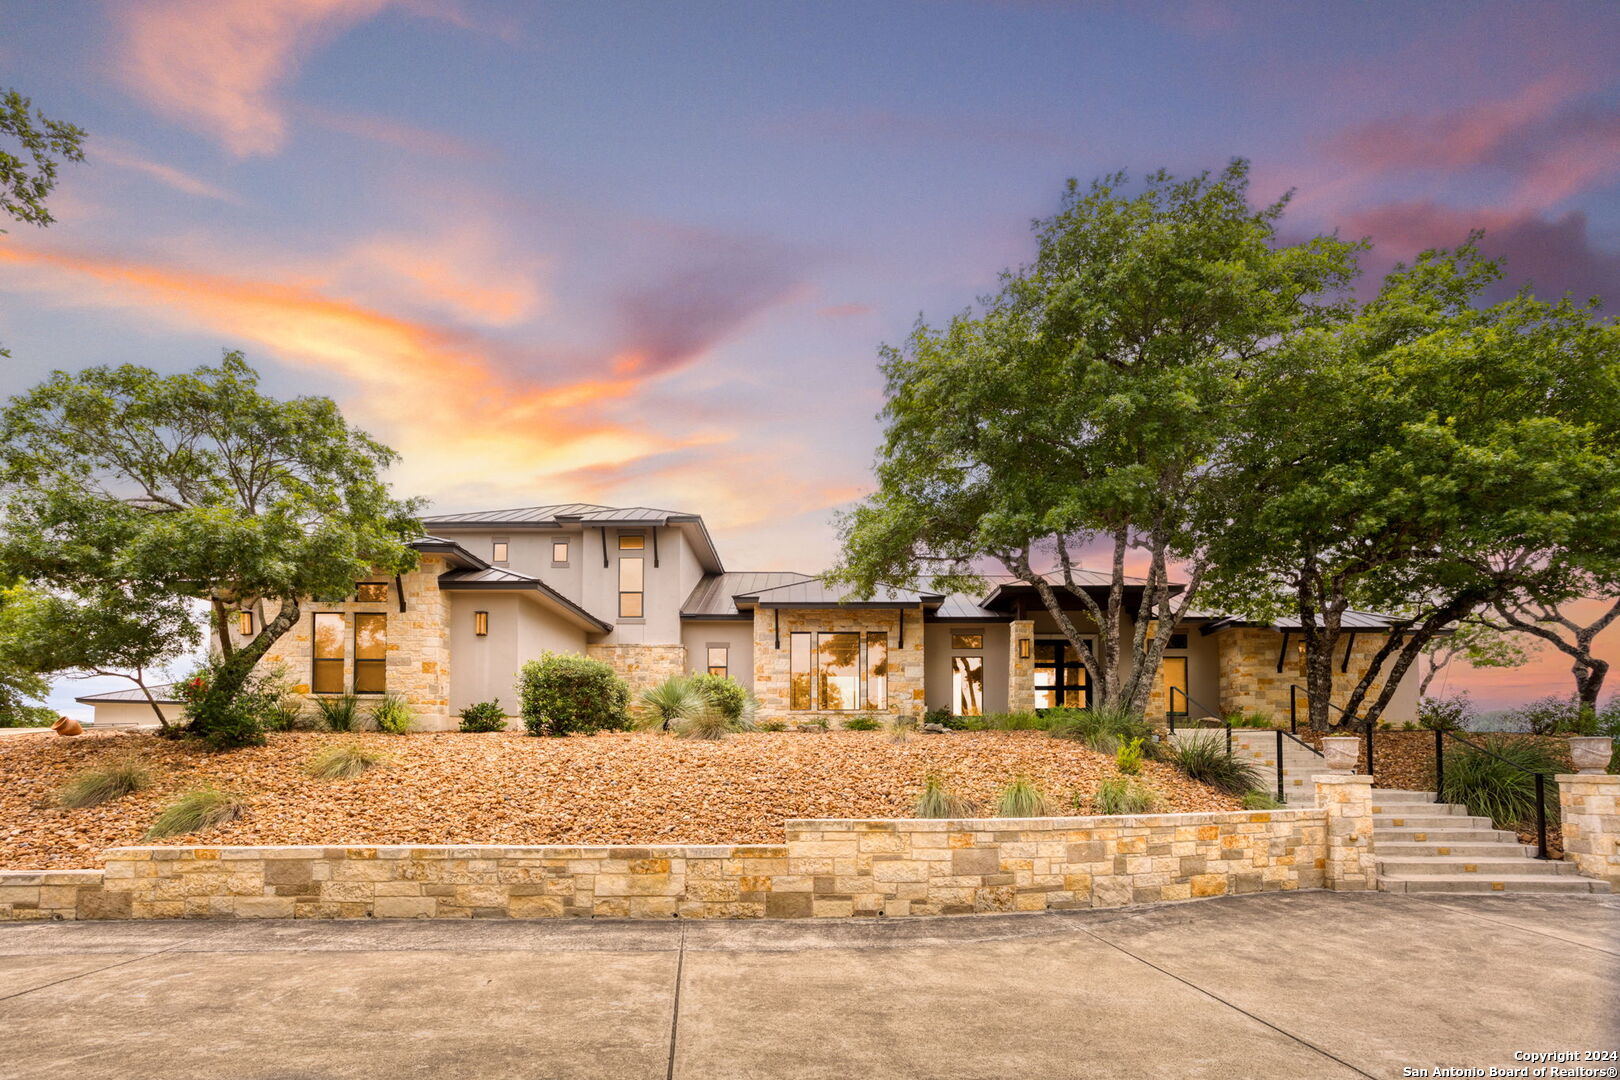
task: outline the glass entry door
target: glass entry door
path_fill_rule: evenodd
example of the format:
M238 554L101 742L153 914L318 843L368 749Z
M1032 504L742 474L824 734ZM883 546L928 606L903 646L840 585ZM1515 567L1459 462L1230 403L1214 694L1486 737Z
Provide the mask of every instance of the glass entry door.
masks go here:
M1091 690L1087 672L1072 644L1065 639L1050 639L1036 641L1034 676L1036 709L1043 709L1060 707L1079 708L1089 706L1091 699Z

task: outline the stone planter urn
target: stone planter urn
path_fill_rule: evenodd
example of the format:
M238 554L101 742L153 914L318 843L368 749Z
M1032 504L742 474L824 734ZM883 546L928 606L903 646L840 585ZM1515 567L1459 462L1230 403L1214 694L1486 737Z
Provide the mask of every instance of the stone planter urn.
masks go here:
M68 717L62 716L51 727L60 736L77 736L82 734L83 729L79 722Z
M1353 736L1333 736L1323 738L1322 747L1326 765L1330 773L1343 774L1352 774L1358 763L1361 739Z
M1569 741L1572 761L1577 772L1583 774L1601 774L1606 772L1613 752L1613 740L1609 737L1585 736L1587 737L1571 737Z

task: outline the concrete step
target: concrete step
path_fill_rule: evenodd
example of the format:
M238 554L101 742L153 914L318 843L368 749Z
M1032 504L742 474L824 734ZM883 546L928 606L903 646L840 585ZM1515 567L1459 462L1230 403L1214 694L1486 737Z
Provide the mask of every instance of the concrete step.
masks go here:
M1520 851L1494 857L1429 856L1387 856L1375 848L1375 856L1381 873L1397 877L1473 875L1488 877L1528 875L1533 876L1569 876L1578 873L1573 863L1534 859Z
M1480 874L1390 875L1379 874L1378 881L1380 890L1393 893L1416 894L1420 893L1443 894L1540 893L1609 893L1608 882L1572 875L1544 875L1526 874L1484 875Z
M1517 839L1515 834L1492 827L1479 827L1459 824L1455 826L1431 826L1375 828L1374 837L1375 847L1385 842L1400 842L1471 843L1512 842ZM1462 819L1450 819L1460 823Z
M1375 835L1374 846L1375 857L1392 859L1416 856L1449 856L1474 861L1481 859L1498 859L1506 857L1535 857L1536 846L1521 844L1508 834L1503 834L1498 838L1444 842L1434 841L1392 840Z
M1409 803L1431 804L1438 805L1456 805L1435 803L1436 793L1432 791L1415 791L1396 789L1373 789L1373 800L1375 804L1382 802L1387 804L1398 803L1403 805Z
M1374 813L1373 820L1375 833L1384 828L1408 828L1451 829L1462 828L1489 829L1494 827L1491 819L1463 814L1449 814L1426 812L1420 814L1389 814Z

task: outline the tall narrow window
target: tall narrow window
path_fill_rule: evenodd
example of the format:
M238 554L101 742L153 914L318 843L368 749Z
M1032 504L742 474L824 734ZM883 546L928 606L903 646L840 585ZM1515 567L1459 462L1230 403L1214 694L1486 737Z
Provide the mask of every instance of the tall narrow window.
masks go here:
M888 662L887 632L868 632L866 636L866 680L865 707L874 710L886 710L888 706L887 690Z
M488 635L489 627L489 613L486 611L474 611L474 631L476 636L482 637Z
M355 617L355 656L354 693L379 694L386 692L386 615L371 613L356 613Z
M795 632L790 635L790 708L797 711L806 711L812 709L812 677L811 634L807 632Z
M385 602L388 598L388 586L386 582L361 582L356 584L356 602Z
M710 645L706 647L707 674L725 677L729 676L728 646L722 645Z
M956 656L952 658L953 684L953 713L962 716L982 716L983 706L983 658L979 656Z
M239 634L244 637L251 637L254 633L254 623L253 612L246 610L238 612L239 627L238 625Z
M312 690L318 694L341 694L344 690L344 618L342 614L321 612L313 614L313 650Z
M506 565L509 561L509 541L503 538L492 540L492 554L491 561L498 565Z
M555 540L552 544L552 562L554 566L566 566L569 562L569 542L565 540Z
M849 711L859 708L859 668L860 634L852 632L823 632L817 634L818 676L816 683L819 709L829 711Z
M639 557L621 557L619 561L619 617L624 618L644 618L644 560Z

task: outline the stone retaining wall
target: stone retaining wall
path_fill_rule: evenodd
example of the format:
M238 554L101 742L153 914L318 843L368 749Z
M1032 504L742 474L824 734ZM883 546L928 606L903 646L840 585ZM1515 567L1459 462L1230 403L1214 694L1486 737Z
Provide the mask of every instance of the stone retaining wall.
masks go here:
M108 850L104 871L0 872L0 919L71 918L617 917L768 918L937 915L1098 907L1302 888L1364 888L1362 831L1348 819L1371 807L1355 798L1323 809L1073 818L787 821L785 845L709 846L441 846L134 847Z

